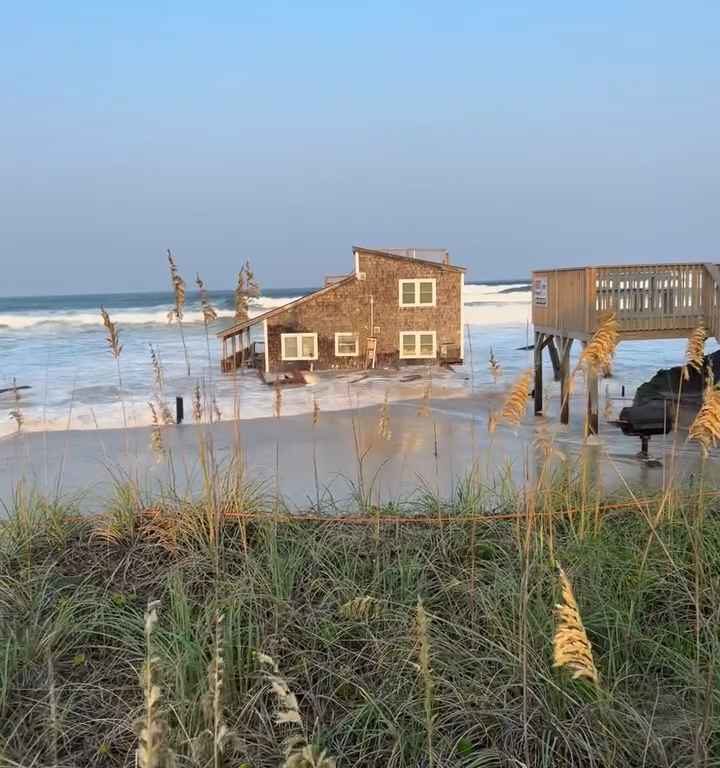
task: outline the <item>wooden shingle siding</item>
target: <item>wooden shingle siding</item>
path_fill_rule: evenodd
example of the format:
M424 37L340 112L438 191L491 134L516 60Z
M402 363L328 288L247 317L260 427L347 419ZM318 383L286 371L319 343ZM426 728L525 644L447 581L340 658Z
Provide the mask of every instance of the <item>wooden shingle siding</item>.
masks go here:
M380 367L401 364L426 364L428 359L400 360L399 341L401 332L436 332L437 360L456 362L462 358L462 270L438 263L394 256L358 249L355 258L355 279L341 283L328 290L267 317L267 350L270 372L312 368L317 370L330 369L364 368L368 337L374 336L377 340L376 366ZM282 361L280 336L285 333L318 333L318 359L314 361ZM435 304L431 306L400 307L400 280L424 279L435 280ZM356 356L336 356L335 351L335 333L357 333L360 353ZM442 348L448 355L441 359Z

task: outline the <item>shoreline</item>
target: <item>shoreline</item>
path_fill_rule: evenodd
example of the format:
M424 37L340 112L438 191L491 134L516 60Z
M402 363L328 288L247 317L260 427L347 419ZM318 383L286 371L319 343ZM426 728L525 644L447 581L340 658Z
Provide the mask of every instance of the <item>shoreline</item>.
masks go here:
M582 438L583 417L582 394L574 395L569 428L560 427L557 417L558 399L550 399L547 416L533 417L529 406L521 425L516 430L500 425L494 433L488 433L488 413L499 406L503 392L475 393L459 397L431 398L429 416L417 415L426 404L420 397L388 402L389 435L387 440L377 433L382 404L364 404L359 407L320 411L317 425L309 413L160 427L167 458L158 461L151 447L152 430L148 427L30 432L0 441L0 501L9 506L18 487L43 493L77 496L81 509L87 513L107 501L120 481L131 479L148 496L161 492L190 497L202 490L201 451L210 449L213 465L221 469L240 459L244 476L282 499L291 508L309 508L319 500L349 508L360 493L380 503L403 503L419 492L430 492L446 499L452 496L471 473L490 490L508 478L520 484L536 476L543 462L541 440L553 440L553 467L575 471L579 463L592 482L609 492L626 486L654 488L665 487L674 466L677 480L699 473L702 465L700 450L681 436L673 460L673 435L651 441L650 452L661 464L655 467L637 458L639 441L602 422L600 436L587 441ZM709 462L705 475L718 471Z

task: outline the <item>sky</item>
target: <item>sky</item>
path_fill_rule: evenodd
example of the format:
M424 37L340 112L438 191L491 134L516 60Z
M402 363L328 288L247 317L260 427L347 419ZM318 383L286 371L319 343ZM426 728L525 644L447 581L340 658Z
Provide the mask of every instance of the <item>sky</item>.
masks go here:
M273 288L318 285L324 275L352 270L352 245L449 248L453 262L468 267L468 279L525 277L531 269L589 264L668 261L720 261L720 2L610 1L601 2L401 2L366 0L348 3L262 2L31 1L0 2L0 295L153 290L169 286L164 252L170 247L187 279L199 270L210 288L231 289L242 261L249 257L262 285Z

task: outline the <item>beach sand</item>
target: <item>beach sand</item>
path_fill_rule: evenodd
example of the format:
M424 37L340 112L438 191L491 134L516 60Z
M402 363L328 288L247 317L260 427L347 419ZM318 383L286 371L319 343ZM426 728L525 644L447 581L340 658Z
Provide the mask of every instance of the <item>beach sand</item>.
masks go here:
M218 466L227 466L241 449L248 479L264 482L267 492L279 492L291 508L308 508L316 503L315 465L317 469L321 500L351 509L360 481L360 463L365 496L377 503L406 501L423 489L447 498L470 471L489 488L500 484L505 476L520 484L533 478L545 459L535 443L539 431L552 434L557 453L553 458L554 466L566 461L573 466L581 456L588 477L609 491L629 486L651 488L668 484L670 468L675 465L676 480L700 471L701 457L698 446L685 443L686 433L678 434L677 461L672 462L673 435L651 439L650 452L661 464L655 467L638 459L639 439L623 436L617 428L601 420L601 436L583 441L584 400L580 392L573 397L571 424L566 429L559 424L557 398L550 398L545 416L533 417L530 401L522 424L516 428L501 424L493 434L488 433L488 415L502 403L505 390L461 395L451 389L432 397L430 415L418 416L421 399L398 399L388 404L390 439L377 434L381 404L321 412L316 426L310 413L196 425L188 424L161 428L168 459L158 462L150 447L150 428L79 430L22 433L0 440L0 498L8 507L19 483L50 493L76 497L86 513L100 512L113 489L113 479L131 477L151 496L172 484L180 495L198 493L202 487L200 445L211 445Z

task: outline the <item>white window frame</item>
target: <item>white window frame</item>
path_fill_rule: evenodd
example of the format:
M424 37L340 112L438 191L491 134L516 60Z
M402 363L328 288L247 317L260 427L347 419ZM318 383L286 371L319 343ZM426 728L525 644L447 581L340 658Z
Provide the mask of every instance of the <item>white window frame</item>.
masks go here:
M359 356L359 334L349 331L347 332L335 332L335 357L355 357ZM355 343L355 352L341 352L339 346L339 341L341 336L353 336Z
M399 280L399 307L414 307L418 308L431 307L435 307L437 302L437 282L435 278L418 278L414 279L403 279ZM420 283L430 283L432 286L432 303L420 303ZM403 288L405 284L414 284L414 291L415 301L411 303L405 303L403 299Z
M318 333L281 333L281 360L287 361L318 360ZM285 352L285 345L286 339L291 337L297 340L299 356L287 356ZM302 341L303 337L312 337L314 342L314 354L311 356L302 356Z
M401 359L431 359L437 357L437 340L436 331L401 331L399 337L399 355ZM420 352L420 335L431 335L433 339L433 351L432 355L422 355ZM403 337L407 335L413 335L415 338L414 354L404 354Z

